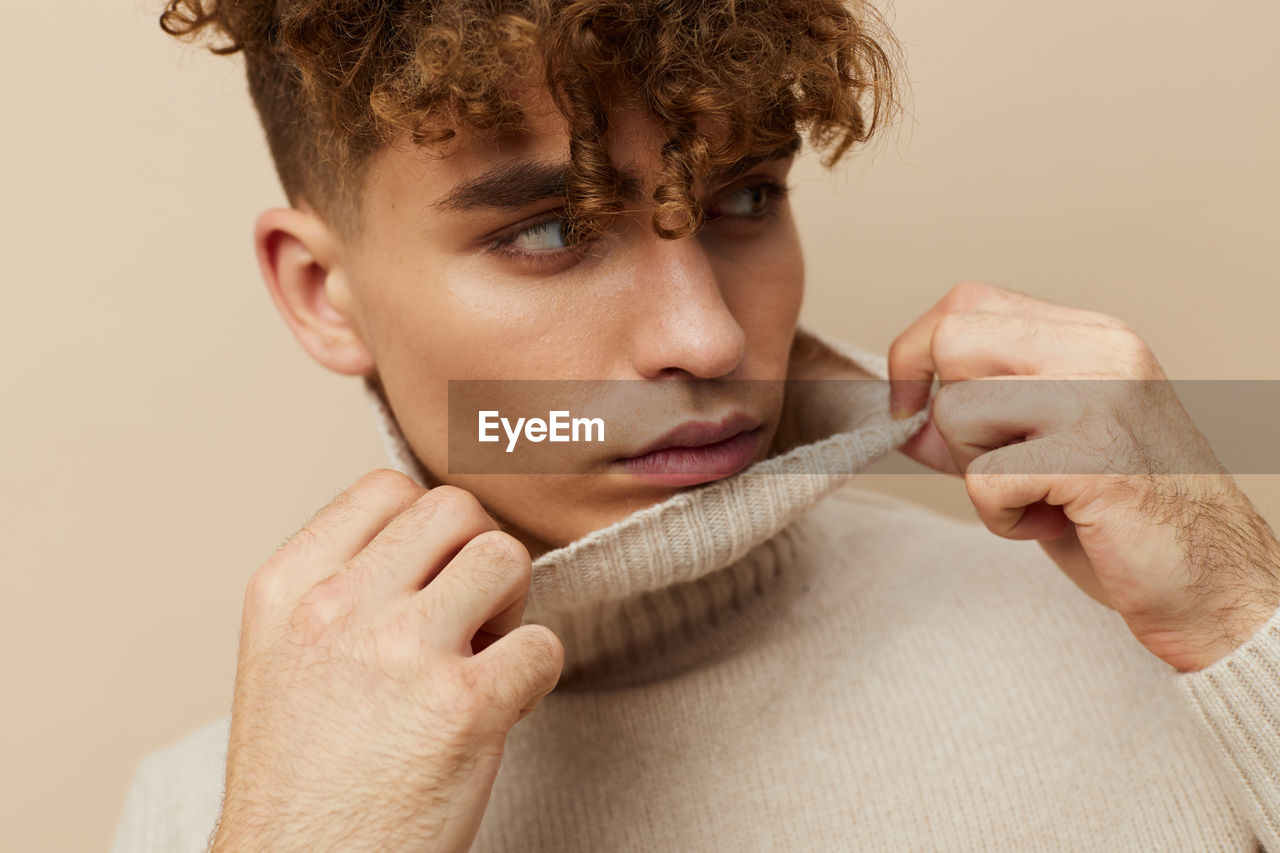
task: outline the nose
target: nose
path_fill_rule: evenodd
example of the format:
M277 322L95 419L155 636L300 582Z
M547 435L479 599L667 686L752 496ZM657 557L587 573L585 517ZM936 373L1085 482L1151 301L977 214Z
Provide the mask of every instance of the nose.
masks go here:
M639 375L648 379L663 379L683 377L716 378L731 374L742 362L745 352L746 334L723 297L722 285L704 248L695 237L668 239L650 235L648 246L637 267L634 291L637 303L629 314L636 319L631 338L633 366Z

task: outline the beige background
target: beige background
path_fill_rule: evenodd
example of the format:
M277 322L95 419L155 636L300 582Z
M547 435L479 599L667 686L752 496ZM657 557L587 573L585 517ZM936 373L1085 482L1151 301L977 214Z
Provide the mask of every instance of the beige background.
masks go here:
M256 566L333 494L385 460L356 384L311 363L279 321L261 283L251 251L252 218L281 199L236 61L172 45L155 24L159 3L10 3L1 62L7 116L0 152L6 293L4 458L3 721L2 845L12 850L100 850L108 843L137 757L222 713L229 706L242 587ZM913 99L902 129L833 180L808 157L794 171L809 268L808 323L880 351L955 282L979 279L1116 315L1139 329L1173 378L1273 378L1278 360L1276 244L1280 57L1273 45L1280 7L1259 1L1210 6L1190 0L1040 4L1014 0L901 2L894 21L908 54ZM865 484L915 496L957 514L970 516L961 481L934 476L878 476ZM1240 481L1276 526L1280 496L1274 477L1245 477Z

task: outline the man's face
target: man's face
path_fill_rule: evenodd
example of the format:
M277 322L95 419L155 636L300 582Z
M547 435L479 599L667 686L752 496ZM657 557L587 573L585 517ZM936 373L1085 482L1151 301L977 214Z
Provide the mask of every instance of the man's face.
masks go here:
M343 248L343 264L356 321L408 443L436 479L468 490L537 556L670 496L693 480L710 481L766 457L778 422L789 353L803 292L803 255L787 203L760 186L771 181L783 186L794 157L759 162L728 183L694 183L693 190L713 220L688 239L662 239L650 226L662 138L657 125L631 102L615 102L604 143L618 168L643 182L637 196L599 238L577 248L563 238L563 199L547 191L537 168L569 163L565 123L542 87L526 97L527 133L496 138L459 132L439 158L403 142L381 152L372 164L364 200L365 231L359 245ZM595 404L613 413L604 444L574 444L556 474L449 474L449 380L634 380L592 386L617 389L616 403L636 388L671 390L659 406ZM741 439L728 469L709 466L701 477L644 476L617 458L634 455L687 421L719 423L733 413L756 428L744 454ZM547 416L548 400L539 411L515 411L512 416ZM712 386L711 393L692 394L697 385Z

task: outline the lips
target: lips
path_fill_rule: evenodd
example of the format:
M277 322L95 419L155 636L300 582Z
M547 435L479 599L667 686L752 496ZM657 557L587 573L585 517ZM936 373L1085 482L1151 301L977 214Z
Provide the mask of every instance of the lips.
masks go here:
M707 482L731 475L747 466L754 457L761 433L759 422L744 413L736 412L718 422L702 421L687 422L671 430L633 456L618 460L624 470L636 478L648 482L668 486L685 486Z
M725 441L740 433L752 430L759 426L759 422L742 412L734 412L718 422L702 421L690 421L678 426L626 459L638 458L662 450L679 447L690 448L703 447Z

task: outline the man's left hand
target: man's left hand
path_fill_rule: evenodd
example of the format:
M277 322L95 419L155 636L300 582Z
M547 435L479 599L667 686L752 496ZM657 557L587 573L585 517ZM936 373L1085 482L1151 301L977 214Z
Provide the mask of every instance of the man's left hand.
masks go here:
M1197 430L1150 349L1126 323L1104 314L1050 303L995 286L967 282L953 288L892 342L887 359L895 417L910 415L926 403L934 374L940 381L928 423L899 450L935 470L963 477L978 516L993 533L1011 539L1036 539L1058 566L1091 597L1120 614L1141 644L1182 673L1205 668L1250 638L1280 606L1280 543Z

